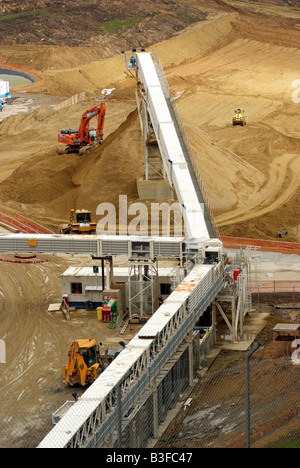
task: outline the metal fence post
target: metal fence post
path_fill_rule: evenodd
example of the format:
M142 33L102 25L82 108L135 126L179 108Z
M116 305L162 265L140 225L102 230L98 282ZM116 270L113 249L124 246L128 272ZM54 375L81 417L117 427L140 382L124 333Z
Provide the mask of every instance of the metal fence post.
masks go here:
M245 359L246 363L246 448L250 448L250 429L251 431L250 424L250 368L249 359L258 349L261 345L260 343L256 343L253 347L247 354Z
M116 388L117 406L117 448L122 448L122 420L123 416L122 411L122 384L129 378L132 373L132 370L129 370L122 378L118 384Z

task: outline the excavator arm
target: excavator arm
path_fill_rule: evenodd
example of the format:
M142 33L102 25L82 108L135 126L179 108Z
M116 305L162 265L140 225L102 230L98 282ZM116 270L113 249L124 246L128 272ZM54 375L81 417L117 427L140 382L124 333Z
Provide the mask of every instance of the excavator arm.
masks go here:
M70 345L70 352L69 350L67 365L63 367L63 382L66 386L67 384L73 385L79 383L83 386L85 386L86 382L87 367L86 366L83 358L79 352L79 346L78 342L74 341Z
M98 108L96 107L86 112L85 112L82 117L81 119L80 126L78 130L78 138L81 142L86 140L86 138L87 128L91 119L96 116L98 112Z
M103 140L103 136L105 117L106 109L106 105L103 101L99 109L98 117L97 128L96 132L97 136L102 143Z
M87 111L83 114L78 132L78 135L80 140L84 140L86 138L86 134L87 128L91 119L98 115L97 135L98 137L98 131L102 136L101 140L103 137L104 120L106 109L106 105L103 101L100 106L97 106Z
M98 116L97 127L95 131L95 135L101 144L103 140L103 136L104 124L106 109L106 103L102 102L100 106L97 106L91 109L86 111L82 116L80 123L79 129L75 129L61 130L58 136L58 142L68 145L66 148L62 149L60 148L57 150L59 154L67 153L73 151L76 149L80 151L82 148L84 155L85 148L94 143L94 141L91 135L89 127L90 120L97 116Z

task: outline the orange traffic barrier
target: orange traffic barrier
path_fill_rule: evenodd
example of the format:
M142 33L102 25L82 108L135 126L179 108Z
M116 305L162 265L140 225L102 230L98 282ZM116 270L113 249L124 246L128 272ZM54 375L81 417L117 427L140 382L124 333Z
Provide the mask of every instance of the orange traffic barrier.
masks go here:
M282 293L300 293L300 281L296 281L274 280L268 281L255 281L251 283L251 293L267 293L271 294Z
M52 234L54 232L36 222L25 217L17 213L16 212L15 219L7 215L0 213L0 220L7 225L19 230L19 232L24 233L47 234Z
M36 233L36 230L30 227L15 219L3 214L0 214L0 222L2 222L18 230L23 233Z
M24 216L17 213L15 215L16 220L34 229L37 233L46 234L53 234L53 231L52 231L36 222Z
M237 237L221 236L221 239L225 248L232 248L236 249L241 247L245 248L249 247L256 248L261 251L275 252L279 253L294 254L300 254L300 243L296 243L283 241L275 241L258 239L244 238Z

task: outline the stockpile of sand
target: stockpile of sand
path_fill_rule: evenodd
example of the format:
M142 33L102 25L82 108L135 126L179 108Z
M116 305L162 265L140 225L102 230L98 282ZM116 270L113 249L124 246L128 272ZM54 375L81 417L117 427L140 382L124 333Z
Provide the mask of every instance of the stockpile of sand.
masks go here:
M117 199L118 193L127 194L136 198L137 192L135 180L142 169L142 154L139 125L135 105L124 102L121 107L113 101L107 104L108 109L105 130L105 142L92 153L80 158L78 154L58 155L56 151L58 131L62 128L77 128L82 114L88 108L98 104L93 101L58 111L44 111L39 109L27 116L14 116L3 121L0 134L7 134L2 154L3 168L2 177L6 170L7 178L3 177L0 186L0 194L1 204L13 211L23 211L53 228L68 217L71 208L89 208L95 212L98 204L102 202L113 202Z

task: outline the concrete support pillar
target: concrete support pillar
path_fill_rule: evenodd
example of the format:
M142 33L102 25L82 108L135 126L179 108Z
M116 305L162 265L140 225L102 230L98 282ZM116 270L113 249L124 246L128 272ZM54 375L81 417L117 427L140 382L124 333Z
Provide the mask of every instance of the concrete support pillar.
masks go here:
M106 289L109 290L111 286L110 283L110 265L107 261L105 266L106 268Z

